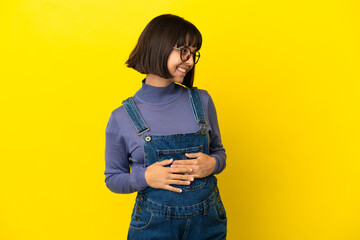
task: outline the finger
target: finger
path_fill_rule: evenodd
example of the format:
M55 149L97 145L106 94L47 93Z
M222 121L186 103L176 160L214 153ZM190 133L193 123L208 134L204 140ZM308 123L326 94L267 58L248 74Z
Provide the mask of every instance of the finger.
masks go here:
M169 178L172 180L181 180L190 181L194 181L194 177L193 175L185 174L187 175L179 174L171 174Z
M173 168L169 168L169 172L172 173L192 173L193 171L193 169L188 167L181 167L183 168L177 167L171 167Z
M176 180L170 180L169 179L168 184L177 185L190 185L191 183L190 181Z
M171 165L170 171L171 173L172 169L183 169L186 170L186 169L188 170L192 169L190 172L190 173L194 171L194 169L198 167L197 165ZM174 170L175 171L177 170Z
M182 174L182 176L191 176L192 179L203 178L204 178L202 175L195 173L195 170L194 172L190 174L188 173ZM179 175L181 174L176 174Z
M194 160L176 160L175 162L174 160L171 166L178 165L194 165Z
M166 190L168 190L174 192L181 193L182 191L182 189L176 188L169 185L167 185L163 188Z
M173 163L173 159L168 159L161 161L157 162L159 165L164 166L168 165L172 163Z
M200 157L203 153L202 152L199 152L195 153L185 153L185 155L189 158L196 158Z

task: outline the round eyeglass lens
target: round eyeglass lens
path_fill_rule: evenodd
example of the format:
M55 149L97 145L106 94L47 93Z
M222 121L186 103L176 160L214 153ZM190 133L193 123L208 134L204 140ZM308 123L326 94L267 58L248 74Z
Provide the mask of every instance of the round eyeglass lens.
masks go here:
M190 53L191 55L190 49L189 49L185 47L181 49L181 60L183 61L187 61L190 57Z
M191 55L193 56L194 64L196 64L198 62L200 57L200 53L199 52L191 53L191 52L189 48L186 47L181 49L181 60L184 61L188 61L190 59Z

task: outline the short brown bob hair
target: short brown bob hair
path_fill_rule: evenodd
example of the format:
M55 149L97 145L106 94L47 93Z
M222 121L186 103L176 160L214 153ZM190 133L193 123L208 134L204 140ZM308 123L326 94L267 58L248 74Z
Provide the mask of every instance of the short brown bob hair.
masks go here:
M198 29L190 22L178 16L170 14L165 14L156 17L150 21L141 34L135 47L126 63L128 67L132 68L143 74L149 74L149 73L157 75L163 78L171 78L173 77L168 70L167 63L169 55L173 49L174 46L184 46L188 43L195 47L197 51L200 50L202 43L202 36ZM188 87L193 87L195 65L185 76L182 84Z

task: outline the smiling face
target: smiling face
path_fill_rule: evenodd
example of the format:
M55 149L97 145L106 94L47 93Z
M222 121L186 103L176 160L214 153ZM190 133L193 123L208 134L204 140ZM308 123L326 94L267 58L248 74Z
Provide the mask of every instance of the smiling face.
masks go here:
M146 83L150 83L158 85L171 84L171 82L180 82L187 87L193 87L194 76L195 68L193 63L189 63L194 60L192 58L185 62L180 60L179 53L174 50L173 47L188 46L190 45L192 51L196 49L198 52L201 48L202 42L202 36L198 29L190 22L178 16L170 14L163 14L152 19L147 25L141 34L135 47L126 62L127 66L134 69L143 74L147 74ZM159 80L162 80L166 83L163 83Z
M173 49L168 58L167 66L170 73L174 77L170 79L174 82L181 83L182 83L186 74L192 69L194 65L194 61L193 57L191 57L186 61L182 61L180 57L180 51L175 49ZM190 52L195 52L197 48L190 46L186 46L192 51ZM181 45L180 48L182 47Z

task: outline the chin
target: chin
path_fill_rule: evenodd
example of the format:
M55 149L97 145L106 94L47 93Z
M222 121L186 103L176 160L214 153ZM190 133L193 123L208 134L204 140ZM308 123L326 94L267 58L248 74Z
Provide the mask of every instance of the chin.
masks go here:
M173 82L180 83L181 84L182 83L184 79L182 78L178 79L173 79Z
M179 80L181 81L176 81L174 82L182 84L183 82L183 80Z

